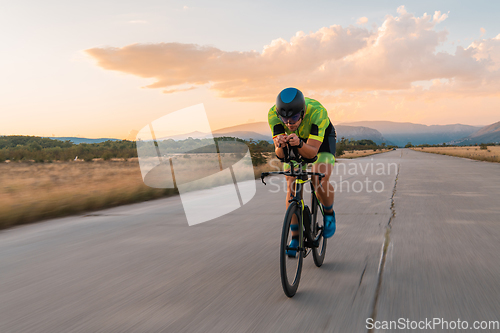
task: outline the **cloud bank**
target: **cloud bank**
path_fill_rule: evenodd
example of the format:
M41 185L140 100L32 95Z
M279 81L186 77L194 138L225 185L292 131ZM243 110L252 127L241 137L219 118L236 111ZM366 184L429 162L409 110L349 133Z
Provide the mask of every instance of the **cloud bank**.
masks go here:
M448 31L437 29L437 25L448 17L447 13L436 12L432 15L415 16L400 6L397 16L387 15L380 28L373 30L362 27L332 25L307 34L299 31L290 40L276 39L264 47L262 52L226 52L215 47L180 43L134 44L121 47L96 47L85 51L97 61L97 65L104 69L117 71L156 80L146 88L161 89L167 94L207 85L222 97L245 101L273 101L277 92L287 86L295 86L309 93L321 94L326 99L332 102L345 102L354 97L361 99L376 96L403 96L407 99L423 97L427 99L455 96L498 96L500 89L500 35L491 39L479 39L466 48L458 46L453 54L437 50L447 40ZM417 85L423 81L429 81L428 85ZM366 23L365 18L361 18L359 23Z

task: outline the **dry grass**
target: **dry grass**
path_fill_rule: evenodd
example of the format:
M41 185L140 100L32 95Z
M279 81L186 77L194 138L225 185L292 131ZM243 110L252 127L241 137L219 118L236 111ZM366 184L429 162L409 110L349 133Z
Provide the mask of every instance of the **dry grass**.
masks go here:
M421 151L431 153L454 156L467 158L484 161L495 162L500 162L500 146L488 146L487 149L482 149L478 146L468 146L464 147L432 147L416 148L411 148L416 151Z
M352 151L346 150L343 155L338 158L346 158L350 159L354 158L367 156L371 155L390 151L391 149L384 149L375 151L374 152L372 148L368 150L356 150Z
M126 160L114 159L109 161L95 160L91 162L76 161L47 163L15 162L0 163L0 229L50 218L63 216L162 197L163 196L177 194L177 190L169 188L165 189L152 188L145 185L142 178L137 158ZM274 153L265 153L268 163L253 168L255 178L260 178L261 172L282 170L282 163L274 157ZM190 166L189 171L199 178L208 165L192 159L186 159L186 163ZM380 152L371 150L345 154L350 158L365 156Z
M177 190L169 188L165 189L152 188L145 185L142 178L137 158L126 160L114 159L109 161L95 160L91 162L76 161L47 163L13 162L0 163L0 229L22 224L29 223L44 219L63 216L162 197L167 195L178 194ZM185 160L190 172L184 176L181 172L177 175L180 179L193 175L199 178L204 176L208 165L206 161L200 162L194 158ZM277 159L270 159L269 163L254 168L255 178L259 178L261 173L265 171L274 171L282 165ZM181 167L175 171L189 170ZM225 159L226 163L233 160Z
M127 161L120 160L85 162L78 161L74 162L34 163L0 163L0 228L37 221L42 219L61 216L155 198L176 193L173 189L153 189L143 184L137 160L132 159Z

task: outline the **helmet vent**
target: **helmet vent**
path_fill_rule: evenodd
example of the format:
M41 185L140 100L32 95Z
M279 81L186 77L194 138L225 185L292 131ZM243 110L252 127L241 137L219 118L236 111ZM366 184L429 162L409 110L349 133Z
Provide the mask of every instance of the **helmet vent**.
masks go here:
M285 88L281 93L281 100L285 103L290 103L295 97L297 93L297 89L295 88Z

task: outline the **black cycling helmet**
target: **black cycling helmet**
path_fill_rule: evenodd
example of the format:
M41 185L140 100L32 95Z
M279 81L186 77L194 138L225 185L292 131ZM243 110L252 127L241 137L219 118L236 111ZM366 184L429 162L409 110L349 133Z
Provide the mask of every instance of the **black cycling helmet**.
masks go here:
M302 117L305 111L305 99L303 93L299 90L295 88L287 88L282 90L277 97L276 104L276 108L278 115L284 118L290 118L299 113Z

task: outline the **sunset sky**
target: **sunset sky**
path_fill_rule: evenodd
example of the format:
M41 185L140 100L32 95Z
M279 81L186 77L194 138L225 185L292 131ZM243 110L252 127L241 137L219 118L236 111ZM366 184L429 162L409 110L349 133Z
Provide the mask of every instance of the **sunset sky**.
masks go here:
M248 122L267 121L267 112L281 89L294 85L325 106L333 123L367 120L406 121L427 124L454 124L487 125L500 120L500 1L422 1L418 2L384 1L189 1L21 1L0 4L0 26L2 37L0 57L0 135L23 135L127 138L130 133L171 112L203 102L212 130Z

